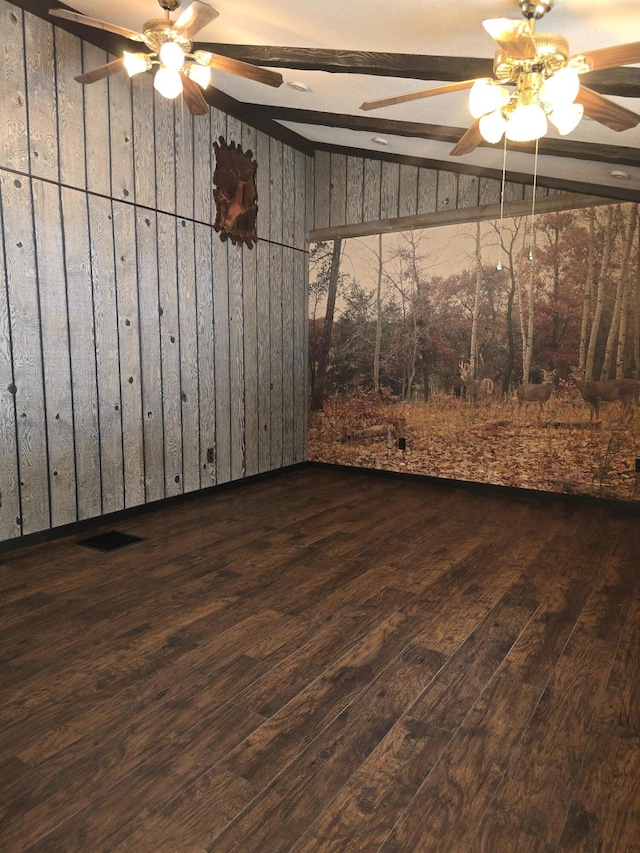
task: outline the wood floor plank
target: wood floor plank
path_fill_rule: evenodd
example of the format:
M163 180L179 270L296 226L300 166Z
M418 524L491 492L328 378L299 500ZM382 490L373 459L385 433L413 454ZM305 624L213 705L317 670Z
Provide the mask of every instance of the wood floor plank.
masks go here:
M583 631L576 631L572 636L539 703L491 806L491 814L500 821L552 845L558 842L582 761L603 695L613 660L614 650L610 644L593 638Z
M537 608L539 602L508 591L496 604L477 628L467 638L443 668L434 682L411 710L411 715L452 732L460 725L486 687L521 632Z
M228 853L242 849L244 853L280 853L289 849L313 818L318 815L371 753L441 666L443 658L440 653L410 646L388 665L355 700L332 721L274 780L238 819L214 841L209 850L219 853Z
M450 739L450 734L411 717L403 717L389 732L320 816L292 849L292 853L343 853L350 850L369 851L377 850L428 774Z
M463 723L380 849L380 853L410 853L418 850L454 853L468 848L507 766L513 751L538 701L539 691L535 688L517 683L507 678L495 678Z

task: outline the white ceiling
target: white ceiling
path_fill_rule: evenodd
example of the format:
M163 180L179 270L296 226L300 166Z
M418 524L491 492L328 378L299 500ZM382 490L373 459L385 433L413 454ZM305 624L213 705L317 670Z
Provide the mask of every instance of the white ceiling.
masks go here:
M493 58L495 44L482 26L483 19L495 17L523 18L516 0L353 0L211 0L220 16L197 35L196 41L448 56ZM301 81L311 90L303 94L286 85L275 89L222 72L216 72L215 86L240 102L466 128L471 123L465 91L365 113L358 109L363 101L438 85L438 81L430 81L366 75L280 69L286 82ZM572 54L640 40L640 0L556 0L554 9L537 25L537 31L559 32L568 39ZM482 167L501 171L503 147L481 147L468 156L450 158L451 144L426 139L384 134L389 144L383 148L371 140L377 134L321 125L284 122L289 128L312 142ZM613 158L608 162L541 156L539 176L640 192L640 167L618 165ZM139 30L147 19L161 16L155 0L66 0L78 12ZM591 120L585 118L567 139L606 146L640 149L640 126L618 134ZM533 155L512 152L507 155L507 170L530 176L533 168ZM615 97L611 99L640 114L640 99ZM622 168L629 176L619 180L608 173Z

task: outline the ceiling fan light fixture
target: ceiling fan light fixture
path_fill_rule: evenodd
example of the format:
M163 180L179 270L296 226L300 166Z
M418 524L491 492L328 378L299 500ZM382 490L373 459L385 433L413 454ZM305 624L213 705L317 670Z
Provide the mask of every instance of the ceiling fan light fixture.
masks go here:
M488 142L494 144L500 141L502 138L507 126L507 121L504 117L501 110L497 110L481 117L479 124L479 130L483 138Z
M502 108L508 103L509 97L509 93L506 87L498 84L490 78L478 78L471 88L469 95L469 108L471 113L474 118L479 118Z
M159 59L165 69L172 72L178 72L184 67L185 55L183 49L175 41L167 40L161 47L159 53Z
M168 99L175 99L183 90L183 84L179 72L170 70L164 67L160 67L155 74L154 83L154 88L164 97Z
M581 104L569 104L556 109L549 113L548 118L554 125L562 136L566 135L575 129L583 117L584 109Z
M206 89L211 84L211 68L208 66L202 65L195 63L190 63L186 70L187 76L199 85L202 89Z
M519 104L510 115L505 132L507 139L516 142L528 142L538 139L547 133L547 119L544 111L541 106L531 102L531 104Z
M580 86L580 81L577 71L569 67L565 67L546 79L541 85L539 93L541 100L549 107L554 110L574 102L578 94Z
M137 74L145 72L151 68L152 64L151 58L148 54L140 53L132 53L127 51L123 51L123 59L125 70L130 78Z

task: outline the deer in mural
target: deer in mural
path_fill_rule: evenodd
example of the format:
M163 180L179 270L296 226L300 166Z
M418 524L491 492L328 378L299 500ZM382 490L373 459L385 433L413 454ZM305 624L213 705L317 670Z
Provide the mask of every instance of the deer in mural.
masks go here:
M529 403L538 403L539 407L539 419L541 419L546 402L550 399L553 390L555 377L557 376L557 370L543 370L543 379L542 383L529 383L523 384L516 388L515 395L518 402L518 415L523 405Z
M624 378L609 380L594 381L585 379L584 370L577 367L570 367L570 374L581 395L590 408L590 421L593 421L594 413L597 421L599 414L600 402L620 401L629 414L633 402L637 402L640 395L640 381L633 379Z
M465 390L465 396L469 399L475 402L479 399L489 397L493 394L494 384L490 378L476 379L472 379L473 368L471 364L461 359L459 363L460 378Z

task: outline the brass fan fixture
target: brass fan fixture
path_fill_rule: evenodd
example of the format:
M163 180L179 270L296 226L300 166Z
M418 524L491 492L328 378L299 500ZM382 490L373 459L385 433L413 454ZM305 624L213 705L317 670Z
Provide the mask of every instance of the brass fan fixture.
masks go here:
M493 66L495 78L479 78L366 102L361 105L362 110L371 110L470 88L469 107L475 120L450 153L455 156L471 153L483 139L491 143L499 142L504 135L511 141L524 142L536 140L547 133L547 119L555 125L561 135L571 132L585 115L613 130L619 132L635 127L640 121L640 116L581 84L578 76L586 72L640 63L640 42L598 49L582 55L571 56L566 38L555 33L535 33L535 22L553 8L553 0L518 0L525 21L502 18L484 20L483 25L498 44Z
M130 77L158 66L154 77L154 88L166 98L176 98L181 92L191 113L195 115L209 114L209 107L202 93L211 82L211 68L223 70L276 88L283 83L282 75L276 72L202 50L192 52L192 41L195 35L220 14L207 3L195 0L173 22L169 15L180 6L180 0L157 0L166 17L147 21L141 33L61 8L49 9L49 15L114 33L146 46L148 52L125 52L122 57L75 77L76 81L83 84L93 83L124 69Z

